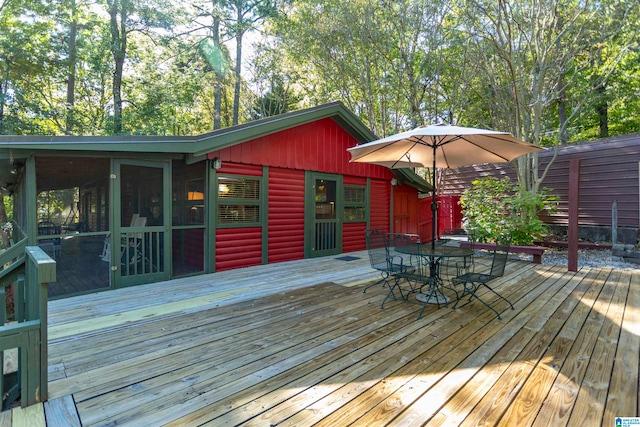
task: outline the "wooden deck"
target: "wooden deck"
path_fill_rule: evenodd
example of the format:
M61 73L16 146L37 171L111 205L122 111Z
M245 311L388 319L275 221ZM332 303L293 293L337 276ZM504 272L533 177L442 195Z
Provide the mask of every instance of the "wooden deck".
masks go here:
M357 260L345 261L332 257L255 267L50 302L50 402L5 414L0 424L27 425L82 425L86 426L231 425L264 426L281 425L364 426L397 425L613 426L616 416L638 416L638 372L640 349L640 271L585 268L571 274L563 267L512 261L496 288L513 301L515 310L498 301L503 321L477 301L462 304L456 309L430 307L418 321L419 306L393 301L379 308L386 291L379 285L362 294L363 285L377 278L364 252L355 253Z

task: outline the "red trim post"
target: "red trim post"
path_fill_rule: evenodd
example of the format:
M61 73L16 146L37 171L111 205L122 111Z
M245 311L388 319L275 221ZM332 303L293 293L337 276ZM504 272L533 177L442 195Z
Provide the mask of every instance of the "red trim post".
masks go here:
M570 159L569 182L568 229L568 271L576 272L578 265L579 215L579 192L580 170L580 159Z

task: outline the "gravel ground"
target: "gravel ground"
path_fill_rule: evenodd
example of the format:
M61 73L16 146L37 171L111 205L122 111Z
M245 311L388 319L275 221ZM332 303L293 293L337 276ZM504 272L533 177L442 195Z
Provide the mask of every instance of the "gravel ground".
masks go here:
M640 265L637 264L614 260L610 250L579 250L578 266L610 267L620 269L640 269ZM568 265L568 259L567 250L549 248L544 253L542 259L542 264L559 264ZM521 254L512 254L511 256L517 259L531 260L531 255Z

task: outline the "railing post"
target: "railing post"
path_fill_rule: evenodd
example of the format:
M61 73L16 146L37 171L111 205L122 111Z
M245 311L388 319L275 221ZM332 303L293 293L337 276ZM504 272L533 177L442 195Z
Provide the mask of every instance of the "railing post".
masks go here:
M56 280L56 263L40 248L36 246L27 246L26 251L26 264L25 274L26 308L25 317L27 321L39 320L40 324L38 334L32 338L34 346L29 345L29 352L36 350L27 356L28 364L26 373L29 377L26 382L28 386L28 390L23 390L23 397L22 405L26 406L47 400L48 394L48 359L47 308L48 297L47 293L48 283ZM26 395L26 403L24 397Z
M578 251L579 229L579 196L580 174L580 159L570 159L569 178L569 195L568 218L568 271L576 272L578 267Z

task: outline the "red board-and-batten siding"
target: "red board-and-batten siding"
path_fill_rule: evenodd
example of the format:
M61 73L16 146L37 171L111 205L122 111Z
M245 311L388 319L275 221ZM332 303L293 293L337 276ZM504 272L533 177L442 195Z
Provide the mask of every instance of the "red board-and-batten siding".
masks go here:
M304 209L305 171L343 175L343 183L365 185L367 177L371 178L370 209L370 226L388 229L390 213L390 181L394 176L387 168L363 163L350 163L347 149L356 145L356 140L330 117L258 138L208 154L209 160L218 157L222 160L222 167L218 170L219 174L262 176L262 166L268 166L268 263L304 258ZM216 271L262 264L262 229L258 227L220 229L216 230ZM364 223L344 223L343 228L343 252L365 249Z
M548 174L543 182L543 186L552 189L551 193L559 197L559 209L557 213L544 219L546 223L568 225L569 165L571 159L580 159L579 208L579 225L611 227L611 214L613 201L617 201L618 209L618 226L636 228L640 226L639 211L640 186L639 181L640 147L640 135L627 135L594 142L570 145L560 148L556 159L551 166ZM447 171L444 193L459 194L469 187L475 178L490 176L508 176L515 181L515 171L510 163L473 166ZM541 172L553 154L553 149L540 155Z

